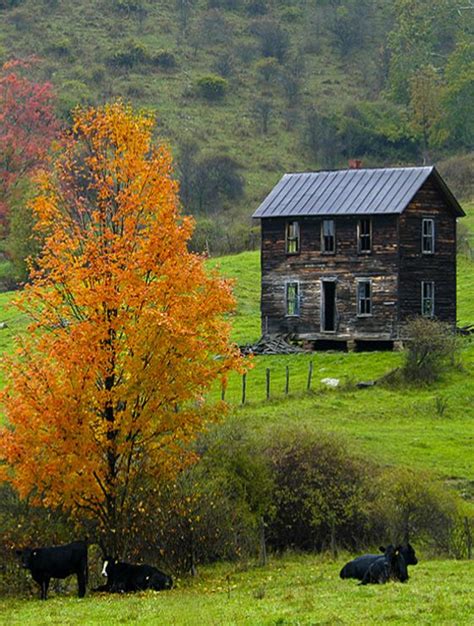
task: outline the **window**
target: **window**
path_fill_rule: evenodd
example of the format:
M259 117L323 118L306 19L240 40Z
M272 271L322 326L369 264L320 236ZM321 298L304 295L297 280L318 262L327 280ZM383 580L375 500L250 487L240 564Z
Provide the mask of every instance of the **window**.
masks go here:
M421 311L423 316L428 317L434 317L434 282L431 281L427 282L422 281Z
M321 251L324 253L335 253L335 224L334 220L322 220L321 241Z
M299 286L299 282L287 282L286 285L286 316L299 316L300 312L300 305Z
M361 219L358 223L358 253L370 253L372 248L371 235L371 219Z
M371 281L367 279L362 279L357 281L357 316L368 316L372 315L372 296Z
M295 254L299 253L300 249L300 235L299 222L296 221L292 222L288 222L286 225L286 250L287 254Z
M422 219L422 254L430 254L434 253L434 219Z

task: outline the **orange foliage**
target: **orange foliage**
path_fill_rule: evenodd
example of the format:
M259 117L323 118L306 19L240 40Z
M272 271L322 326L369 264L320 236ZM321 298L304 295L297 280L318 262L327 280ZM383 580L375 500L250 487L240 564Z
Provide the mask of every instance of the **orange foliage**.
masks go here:
M242 365L237 349L229 343L229 327L223 316L235 306L230 284L205 269L202 258L189 252L186 246L192 231L191 219L180 216L177 183L173 178L170 152L165 148L152 147L153 119L118 102L101 108L76 112L73 131L51 174L42 174L39 193L32 206L46 243L31 283L24 291L17 304L34 318L28 338L5 368L11 373L4 398L9 426L0 433L0 453L4 478L13 483L22 496L30 495L50 506L91 513L109 540L125 531L128 512L139 500L141 485L148 481L174 476L193 458L188 445L207 422L222 413L223 405L208 405L203 396L215 379Z

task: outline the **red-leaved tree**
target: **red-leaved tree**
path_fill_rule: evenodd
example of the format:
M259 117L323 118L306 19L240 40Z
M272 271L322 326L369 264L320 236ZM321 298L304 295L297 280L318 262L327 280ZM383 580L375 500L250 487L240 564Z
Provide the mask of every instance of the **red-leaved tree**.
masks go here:
M54 96L52 85L48 82L42 83L36 82L24 75L24 70L31 68L31 61L10 60L0 68L0 230L4 236L8 231L8 220L10 208L15 200L15 195L19 182L30 176L43 162L50 146L60 127L54 113Z

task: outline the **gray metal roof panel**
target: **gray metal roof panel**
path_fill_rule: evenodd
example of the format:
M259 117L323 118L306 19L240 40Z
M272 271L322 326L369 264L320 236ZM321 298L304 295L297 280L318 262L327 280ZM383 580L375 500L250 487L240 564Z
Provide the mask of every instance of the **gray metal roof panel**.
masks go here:
M435 170L431 167L424 167L356 169L310 173L285 174L253 214L253 218L325 215L381 214L401 213L430 174Z

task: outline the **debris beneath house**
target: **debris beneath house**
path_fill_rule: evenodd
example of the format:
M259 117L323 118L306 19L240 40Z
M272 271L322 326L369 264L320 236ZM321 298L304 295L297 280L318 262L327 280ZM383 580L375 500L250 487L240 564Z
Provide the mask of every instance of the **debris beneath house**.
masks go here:
M278 355L283 354L306 353L307 351L299 346L291 343L291 336L287 335L267 335L261 337L255 344L247 344L240 346L240 350L243 355L248 355L252 354L259 355Z
M474 324L469 324L461 327L457 327L456 330L457 334L458 334L462 336L468 336L472 334L474 334Z

